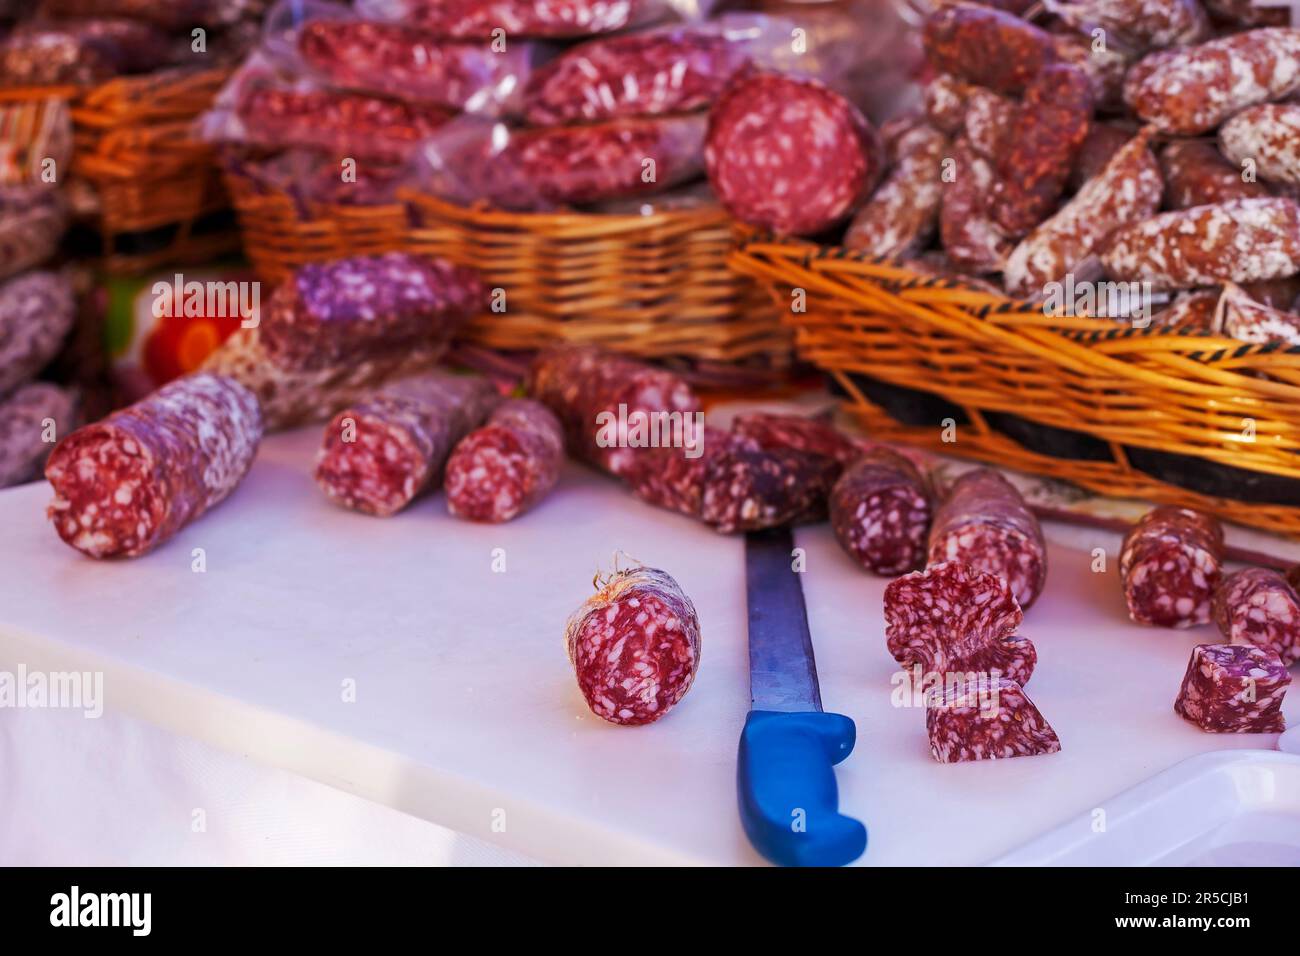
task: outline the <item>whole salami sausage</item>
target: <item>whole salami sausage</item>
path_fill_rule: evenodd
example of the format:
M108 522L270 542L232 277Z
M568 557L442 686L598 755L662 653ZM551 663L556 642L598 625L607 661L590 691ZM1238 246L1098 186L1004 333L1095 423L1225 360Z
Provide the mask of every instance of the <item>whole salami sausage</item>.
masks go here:
M937 762L944 763L1038 755L1060 752L1061 746L1057 734L1016 681L1004 677L987 680L977 678L947 685L927 703L926 722L931 754Z
M635 496L649 504L702 520L703 497L709 469L709 457L737 438L734 434L706 424L688 448L652 448L639 450L630 466L625 469L622 476Z
M529 395L545 404L557 415L564 429L568 452L575 458L616 476L634 467L638 452L652 446L652 428L668 429L670 436L678 429L686 436L687 421L702 421L701 403L688 384L676 374L592 346L559 346L540 352L530 367L527 388ZM661 440L658 445L672 444Z
M375 516L391 516L441 481L446 460L456 442L483 421L497 398L493 385L485 379L436 371L389 383L369 398L339 412L325 428L313 475L318 485L333 502Z
M1044 0L1047 9L1075 28L1089 32L1099 28L1125 45L1141 50L1193 44L1204 40L1211 32L1209 20L1199 0L1070 0Z
M78 426L80 418L80 402L74 392L46 382L33 382L22 386L0 401L0 489L40 478L44 464L59 436L70 433Z
M991 162L978 153L964 137L959 137L953 151L953 180L945 183L939 221L939 229L944 251L953 264L964 270L978 274L1001 271L1006 257L1012 248L1011 238L992 216L993 193L997 179Z
M935 230L943 193L941 165L949 150L949 141L940 131L919 121L890 144L892 163L887 177L854 216L843 240L845 247L864 251L870 255L888 258L908 258L920 252L928 243Z
M699 621L693 604L670 574L658 569L640 567L619 571L598 584L598 590L569 619L565 628L565 644L582 694L593 713L613 724L635 725L651 723L661 718L688 693L698 670L701 646Z
M1040 594L1046 581L1047 567L1046 545L1038 521L1016 488L994 469L978 468L961 475L953 484L936 511L929 538L928 559L930 563L960 562L1005 580L1021 608L1028 609Z
M1088 134L1076 155L1066 186L1068 192L1075 193L1089 180L1100 174L1119 151L1132 140L1136 130L1128 124L1112 122L1096 122L1091 125Z
M1221 525L1211 516L1185 508L1161 505L1144 515L1125 536L1121 549L1119 568L1130 617L1137 623L1176 628L1184 628L1207 623L1211 619L1213 595L1221 577L1223 538Z
M1256 300L1241 287L1233 283L1225 283L1215 310L1216 325L1224 334L1242 341L1261 344L1278 343L1288 346L1300 346L1300 315Z
M43 187L17 186L0 186L0 278L6 278L43 263L55 253L68 223L67 205L60 190Z
M909 460L887 449L877 449L867 453L846 469L833 487L829 504L830 519L837 539L844 550L869 571L877 575L891 576L914 570L924 565L931 513L928 483Z
M906 669L920 668L922 675L945 675L973 672L995 677L1005 676L1025 685L1031 677L1038 658L1032 641L1014 634L1024 616L1005 581L964 564L946 562L898 577L886 587L884 597L887 648L898 663Z
M76 304L71 284L67 277L57 273L40 271L25 273L0 284L0 398L34 377L58 352L74 323Z
M738 75L719 96L709 115L705 162L711 186L728 212L745 222L788 235L814 235L842 221L869 195L883 171L883 148L878 134L851 102L818 82L762 71L746 71Z
M924 47L929 62L935 69L1006 94L1019 94L1044 65L1056 59L1052 39L1048 33L1009 13L968 3L957 3L939 7L927 18L924 28Z
M441 260L395 252L303 265L273 292L261 316L259 330L262 346L277 365L289 369L316 370L447 340L463 322L486 306L486 292L476 273Z
M1276 733L1286 729L1282 705L1291 676L1275 651L1261 647L1235 644L1205 644L1194 647L1174 708L1175 712L1205 732L1216 733Z
M1267 180L1300 186L1300 104L1291 103L1277 104L1269 103L1246 108L1233 116L1219 129L1219 144L1224 156L1241 170L1244 163L1253 162L1259 176Z
M1249 644L1269 649L1277 653L1286 667L1300 660L1300 597L1284 575L1276 570L1253 567L1235 572L1224 577L1215 592L1213 600L1213 618L1221 633L1231 644Z
M1099 46L1092 36L1072 32L1062 33L1053 32L1052 39L1056 58L1083 70L1092 83L1094 101L1098 110L1110 113L1121 113L1125 111L1123 96L1124 83L1130 66L1131 55L1118 45Z
M1286 26L1290 21L1290 11L1284 7L1267 7L1257 4L1256 0L1204 0L1205 8L1219 19L1243 26Z
M95 558L139 556L158 546L227 497L235 489L251 465L263 433L261 413L255 395L231 378L200 372L177 379L138 402L96 423L78 429L57 444L44 469L56 495L46 512L60 537L69 545Z
M1171 143L1161 152L1160 163L1165 182L1164 206L1171 211L1243 198L1267 197L1271 194L1263 182L1243 180L1243 169L1228 162L1212 144L1198 140L1179 140Z
M559 421L547 407L530 399L508 399L496 407L484 425L463 438L455 448L447 462L444 485L449 510L453 515L475 521L492 522L509 521L529 510L543 499L557 482L564 453L564 437Z

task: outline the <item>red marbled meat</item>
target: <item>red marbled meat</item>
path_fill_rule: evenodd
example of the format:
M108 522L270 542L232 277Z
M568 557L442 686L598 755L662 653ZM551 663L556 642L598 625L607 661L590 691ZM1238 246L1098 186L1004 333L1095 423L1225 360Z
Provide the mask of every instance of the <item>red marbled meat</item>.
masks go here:
M1254 645L1275 651L1287 667L1300 659L1300 597L1285 575L1275 570L1255 567L1241 570L1225 576L1216 589L1213 601L1213 617L1220 631L1230 643Z
M455 448L447 462L444 485L449 511L458 517L485 522L509 521L525 512L542 500L557 482L564 455L563 431L557 418L547 407L531 399L508 399L496 407L484 425L463 438Z
M999 759L1055 753L1062 749L1057 734L1016 682L1005 677L989 680L973 680L947 685L927 702L926 723L932 757L941 764L988 759Z
M1284 731L1285 721L1281 706L1291 676L1275 651L1258 646L1234 644L1204 644L1194 648L1174 708L1175 712L1204 731L1212 733L1267 733Z
M1189 509L1162 505L1145 514L1126 535L1121 548L1119 568L1130 616L1135 622L1165 627L1184 628L1207 623L1211 618L1213 596L1221 576L1223 531L1214 517Z
M915 466L904 457L886 449L878 449L868 453L846 469L832 489L829 504L830 517L836 537L843 549L867 570L879 575L891 576L914 570L925 563L927 541L932 511L928 485Z

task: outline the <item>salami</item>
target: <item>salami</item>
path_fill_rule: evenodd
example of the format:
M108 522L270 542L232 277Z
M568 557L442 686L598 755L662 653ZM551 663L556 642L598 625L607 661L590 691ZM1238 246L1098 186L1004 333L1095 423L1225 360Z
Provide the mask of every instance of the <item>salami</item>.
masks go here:
M292 369L317 370L447 340L461 324L486 306L486 292L476 273L441 260L395 252L303 265L273 292L261 318L259 330L263 347L279 367Z
M945 182L939 220L939 230L945 254L956 266L972 273L983 274L1002 270L1005 258L1012 248L1012 240L992 216L992 202L996 176L993 165L977 152L965 138L958 138L953 151L953 177L951 182Z
M699 622L694 605L670 574L658 569L642 567L617 572L598 584L598 590L569 619L565 628L565 642L581 693L594 714L612 723L628 725L650 724L666 715L688 692L698 671L701 643Z
M422 493L441 482L446 459L457 442L483 421L498 396L487 379L434 372L388 383L372 396L339 412L325 428L313 475L319 488L336 504L371 515L385 517L400 511Z
M150 24L123 19L95 17L58 23L38 20L26 21L0 42L0 87L32 87L73 85L90 86L104 82L119 74L143 72L168 64L172 48L166 35Z
M667 13L668 5L661 0L486 0L360 0L355 6L362 15L403 21L424 26L449 38L491 40L499 29L510 37L574 38L616 31L655 20Z
M1098 27L1125 45L1141 50L1199 43L1211 34L1210 23L1199 0L1074 0L1070 2L1046 0L1046 8L1077 29L1090 32Z
M136 403L65 437L51 453L44 472L56 495L46 512L63 541L93 558L138 557L161 544L224 499L237 487L252 463L262 435L262 418L255 395L231 378L200 372L176 380Z
M1161 291L1219 284L1224 281L1247 282L1280 278L1300 272L1300 207L1293 200L1280 198L1249 198L1164 213L1115 231L1102 254L1102 263L1112 279L1150 282L1152 290Z
M819 83L762 71L747 71L737 76L718 98L709 115L705 162L711 186L727 210L739 220L784 234L814 235L842 221L870 194L883 169L883 150L879 135L850 101Z
M649 447L666 447L699 433L691 430L703 422L700 401L686 382L675 374L592 346L559 346L541 352L530 366L527 392L555 412L564 430L567 448L573 457L616 476L634 468L639 452Z
M1213 595L1220 581L1223 545L1222 529L1214 517L1184 508L1160 506L1145 514L1127 534L1122 544L1119 568L1130 618L1138 623L1182 629L1210 622Z
M1047 569L1046 545L1038 521L1015 487L994 469L982 468L965 473L956 480L935 513L928 544L928 559L931 564L956 561L994 575L1006 582L1021 608L1028 609L1040 594L1046 581Z
M1118 45L1099 46L1091 35L1069 32L1052 34L1053 47L1057 59L1080 68L1088 75L1093 87L1093 98L1098 109L1113 113L1123 112L1124 108L1123 92L1125 80L1130 66L1130 56Z
M890 577L924 566L931 513L929 489L926 481L910 461L887 449L877 449L867 453L846 469L832 489L829 506L831 523L840 546L869 572Z
M44 263L55 253L68 223L67 207L59 191L42 187L16 186L0 186L0 280Z
M1136 131L1129 126L1110 122L1099 122L1091 125L1087 136L1077 152L1067 183L1067 191L1075 193L1089 180L1101 173L1113 158L1133 137Z
M46 460L59 437L73 431L80 422L80 403L74 393L59 386L43 382L33 382L20 387L7 397L0 400L0 489L38 479Z
M1212 130L1234 113L1256 104L1283 98L1300 88L1300 28L1265 28L1234 34L1197 45L1153 53L1134 67L1125 83L1125 100L1138 116L1167 134L1195 135Z
M1284 7L1268 7L1257 4L1257 0L1204 0L1204 4L1208 11L1218 18L1241 26L1287 26L1290 21L1290 11Z
M919 668L925 675L947 675L973 672L992 677L1006 677L1022 685L1030 680L1037 660L1036 649L1030 639L1014 635L1022 620L1022 611L1004 580L962 564L947 562L901 576L886 586L884 597L887 646L892 656L905 669Z
M736 434L754 440L761 447L770 451L789 451L810 457L827 473L827 490L845 468L864 452L865 446L842 432L828 421L803 415L750 412L737 415L733 421L732 429Z
M1177 210L1243 198L1268 197L1270 193L1264 184L1257 181L1248 181L1243 178L1243 169L1228 162L1212 144L1197 140L1181 140L1170 143L1160 154L1160 163L1165 182L1164 205L1167 210Z
M1218 300L1215 316L1216 329L1231 337L1242 341L1261 344L1278 343L1287 346L1300 346L1300 316L1287 310L1274 307L1255 299L1239 286L1233 283L1226 283Z
M551 411L536 401L525 399L510 399L501 403L492 413L485 424L461 440L447 462L444 485L449 510L453 515L475 521L492 522L509 521L529 510L543 499L557 482L563 457L564 439L559 421Z
M949 140L934 127L922 122L915 124L890 144L891 168L886 178L854 216L843 240L845 247L864 251L870 255L894 259L910 257L920 252L928 243L936 228L938 213L943 196L942 163L949 150Z
M169 31L180 30L196 26L217 27L234 23L258 9L257 0L39 0L39 11L42 16L58 19L98 16L143 21Z
M1196 290L1180 293L1175 297L1170 305L1151 317L1151 326L1157 328L1171 328L1186 333L1212 333L1215 327L1215 315L1220 295L1217 290Z
M1035 229L1015 247L1006 260L1004 279L1008 293L1020 297L1031 297L1042 293L1047 283L1062 280L1083 262L1100 251L1113 233L1126 225L1142 222L1158 208L1163 185L1158 165L1148 146L1151 133L1143 131L1118 151L1100 173L1088 182L1056 213Z
M1281 705L1291 678L1289 673L1275 651L1261 647L1236 644L1205 644L1194 647L1174 708L1175 712L1206 733L1277 733L1286 729Z
M74 324L76 304L70 281L65 276L52 272L30 272L5 281L0 287L0 398L30 379L55 357Z
M923 38L927 58L935 69L1005 94L1019 94L1045 65L1056 58L1051 35L1010 13L968 3L956 3L939 7L925 21Z
M765 448L753 437L732 433L720 448L706 450L707 463L701 498L701 519L721 533L745 532L784 525L803 520L818 520L824 516L831 478L839 470L824 459L790 447Z
M992 680L977 679L946 686L927 703L926 722L931 754L937 762L945 763L1039 755L1060 752L1061 746L1057 734L1017 683L1005 677Z
M634 495L649 504L702 520L704 488L708 480L709 457L737 438L732 433L706 425L692 448L661 448L640 450L631 466L625 470L623 476Z
M1246 108L1231 118L1219 129L1219 144L1224 156L1242 170L1245 163L1252 163L1259 176L1265 179L1295 186L1300 184L1300 104L1291 103L1277 104L1269 103Z
M1278 653L1284 666L1289 666L1300 659L1300 597L1286 577L1278 571L1262 568L1248 568L1225 576L1215 591L1213 602L1213 618L1222 635L1232 644L1247 644L1265 648Z

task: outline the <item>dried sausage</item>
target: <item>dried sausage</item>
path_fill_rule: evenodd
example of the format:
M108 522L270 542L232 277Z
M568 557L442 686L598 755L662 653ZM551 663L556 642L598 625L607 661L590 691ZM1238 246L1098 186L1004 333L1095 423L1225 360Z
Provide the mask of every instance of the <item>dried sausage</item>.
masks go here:
M1194 647L1174 708L1175 712L1205 732L1216 733L1276 733L1286 729L1281 705L1291 677L1276 652L1262 647L1233 644L1204 644Z
M1077 29L1088 31L1099 28L1125 45L1141 49L1160 48L1198 43L1210 34L1210 23L1199 0L1070 0L1045 0L1046 8Z
M444 485L449 511L458 517L485 522L505 522L523 514L541 501L556 484L563 459L564 437L559 421L547 407L530 399L508 399L496 407L484 425L473 431L458 443L447 462Z
M1160 163L1165 182L1164 207L1169 210L1177 210L1243 198L1267 197L1271 194L1261 182L1244 180L1241 167L1229 163L1212 144L1196 140L1183 140L1170 143L1160 154Z
M76 303L71 284L65 276L52 272L30 272L5 281L0 287L0 397L33 378L58 352L75 322Z
M898 137L890 147L892 165L886 178L854 216L842 242L849 248L861 250L871 255L889 258L907 258L921 251L934 233L943 196L942 163L949 150L949 141L941 132L925 123L918 123Z
M1014 15L998 10L962 3L941 7L929 15L924 26L923 40L927 58L935 69L1005 94L1019 94L1045 65L1056 58L1051 35Z
M924 565L931 513L929 485L910 460L886 449L878 449L869 452L849 466L834 485L829 500L830 519L837 539L844 550L869 571L877 575L890 576L914 570Z
M935 760L941 763L1038 755L1059 752L1061 747L1057 734L1017 683L1007 677L988 680L977 678L947 685L927 703L926 722L931 753Z
M1268 180L1300 186L1300 104L1282 104L1262 104L1244 109L1226 122L1219 131L1219 143L1223 154L1240 168L1248 162L1253 163L1258 175Z
M1160 506L1144 515L1127 534L1122 544L1119 566L1127 606L1131 619L1138 623L1175 628L1184 628L1207 623L1211 618L1213 594L1220 581L1223 549L1223 529L1212 516L1184 508Z
M953 151L953 180L945 183L939 219L939 229L944 251L953 264L964 270L978 274L1000 271L1007 255L1012 249L1011 239L993 218L991 208L996 175L991 163L979 154L965 138L958 138Z
M1276 652L1286 667L1300 660L1300 597L1285 576L1276 570L1252 567L1225 576L1216 590L1213 601L1213 617L1221 633L1230 643L1256 645Z
M74 430L80 422L80 401L74 392L46 382L33 382L22 386L0 401L0 489L34 480L40 477L45 463L58 437Z

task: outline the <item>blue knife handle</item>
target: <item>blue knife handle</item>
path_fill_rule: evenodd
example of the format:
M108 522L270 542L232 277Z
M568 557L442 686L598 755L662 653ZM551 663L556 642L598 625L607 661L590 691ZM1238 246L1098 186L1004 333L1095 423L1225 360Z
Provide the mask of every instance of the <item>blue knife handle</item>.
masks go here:
M786 866L838 866L851 862L864 852L868 834L862 822L838 813L838 791L833 768L851 753L857 733L852 719L835 713L750 711L741 736L738 759L738 790L740 815L745 832L756 849L771 862Z

